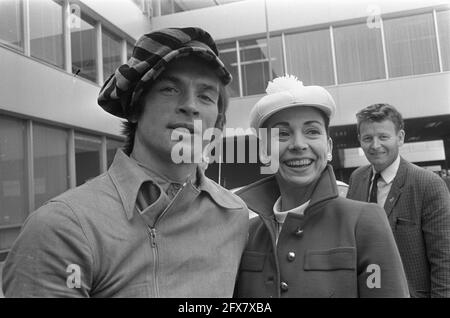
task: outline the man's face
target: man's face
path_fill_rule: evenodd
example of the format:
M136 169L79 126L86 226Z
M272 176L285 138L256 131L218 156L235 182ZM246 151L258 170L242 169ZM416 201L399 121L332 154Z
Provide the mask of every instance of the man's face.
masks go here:
M324 119L320 112L312 107L293 107L280 111L272 116L267 120L266 125L269 129L278 128L278 136L272 136L278 138L279 146L279 168L277 174L277 179L281 182L295 186L306 187L313 184L319 178L327 163L327 155L331 154L332 148L331 139L327 137L327 132Z
M202 134L208 128L214 127L218 114L219 87L220 80L212 69L206 66L202 59L194 56L188 56L173 60L158 78L144 97L144 110L138 121L138 125L135 137L135 147L143 147L144 149L167 160L171 160L171 149L179 141L171 139L172 132L176 129L184 128L189 130L188 134L194 139L194 119L202 122L202 131L195 133Z
M403 145L405 134L403 130L396 131L394 123L390 120L385 120L381 122L376 122L366 121L362 122L360 126L359 137L361 146L368 160L374 167L377 172L380 172L393 163L397 157L399 152L399 147Z

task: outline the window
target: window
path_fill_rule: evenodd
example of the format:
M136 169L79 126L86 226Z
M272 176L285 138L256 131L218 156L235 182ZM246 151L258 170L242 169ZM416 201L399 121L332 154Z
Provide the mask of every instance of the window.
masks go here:
M225 43L217 45L219 52L219 56L221 60L224 64L227 69L231 74L233 78L231 83L228 86L228 90L231 97L240 97L238 72L237 57L236 42L234 41L230 43Z
M75 151L76 173L76 186L82 185L87 181L99 175L101 170L100 164L101 139L96 137L82 134L76 134L75 139Z
M8 249L11 246L17 235L21 225L27 216L29 208L28 203L28 194L26 152L26 129L25 122L7 117L0 116L0 250Z
M296 76L303 81L304 85L330 85L334 84L333 67L330 34L329 29L321 30L286 35L285 39L286 45L286 52L288 73Z
M381 34L381 29L377 28L368 28L366 23L337 27L333 30L336 54L336 60L338 83L358 82L386 78L385 72Z
M109 168L112 163L116 153L119 148L123 147L123 142L108 138L107 141L107 168Z
M97 63L96 58L96 35L95 22L82 15L79 27L75 26L72 26L71 31L71 41L72 63L72 72L90 80L95 81L97 80L97 72L96 67Z
M43 0L39 1L29 1L30 29L30 44L31 56L35 57L62 68L64 63L63 54L63 27L62 6L51 0Z
M268 82L270 80L269 73L269 65L267 45L266 39L256 39L252 40L240 41L240 52L243 92L244 96L264 93ZM272 79L283 74L283 64L281 48L281 36L270 38L270 49L272 69Z
M436 12L439 38L441 51L441 57L442 61L443 71L450 71L450 10L440 11Z
M384 22L387 56L390 76L393 77L438 72L439 68L436 41L434 29L433 17L432 13L423 14L399 18L387 19Z
M23 34L22 9L22 1L14 0L0 0L0 42L17 49L23 50Z
M69 188L68 155L68 133L64 130L33 123L34 175L35 208L39 207L48 200L60 194Z
M133 52L134 46L132 43L128 42L127 43L127 60L131 58Z
M117 67L118 67L122 64L121 53L122 49L121 46L121 39L115 36L111 33L106 30L102 29L102 41L103 63L103 73L105 81L111 74L113 74Z

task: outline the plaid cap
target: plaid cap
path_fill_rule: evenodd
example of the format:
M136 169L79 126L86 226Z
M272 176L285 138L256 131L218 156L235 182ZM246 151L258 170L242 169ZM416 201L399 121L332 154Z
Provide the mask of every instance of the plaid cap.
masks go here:
M216 70L218 76L224 85L230 84L232 77L218 56L218 51L214 41L209 33L199 28L190 27L188 28L173 28L163 29L143 35L136 43L131 57L126 64L121 65L115 71L106 81L101 89L98 99L98 104L106 111L118 117L127 118L136 102L140 97L149 83L158 77L167 66L170 61L176 58L189 55L197 55L205 59L206 63Z

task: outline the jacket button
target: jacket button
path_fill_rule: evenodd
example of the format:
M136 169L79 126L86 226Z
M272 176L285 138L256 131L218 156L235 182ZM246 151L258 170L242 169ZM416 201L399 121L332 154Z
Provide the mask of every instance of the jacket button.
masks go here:
M288 261L292 261L291 262L295 260L296 254L293 252L289 252L287 256Z
M295 235L299 237L302 237L303 235L303 230L301 228L297 228L295 232Z
M281 291L285 292L288 291L288 284L285 282L281 282Z

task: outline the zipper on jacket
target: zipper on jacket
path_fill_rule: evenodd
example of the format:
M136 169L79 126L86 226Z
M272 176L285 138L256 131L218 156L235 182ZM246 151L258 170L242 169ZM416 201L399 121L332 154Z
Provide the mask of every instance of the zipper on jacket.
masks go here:
M174 197L170 202L166 208L161 213L156 220L153 226L153 228L156 228L156 226L162 218L171 207L175 201L176 199L183 190L186 185L187 185L187 183L186 181L178 191Z
M160 297L159 294L159 288L157 280L159 259L157 242L156 241L156 226L157 224L164 215L170 208L171 207L181 191L183 190L187 183L186 181L176 194L169 204L159 216L156 220L153 226L153 227L148 226L147 228L151 246L154 259L153 275L154 283L154 287L155 297Z
M158 267L159 261L158 256L158 248L156 242L156 229L151 227L148 227L148 232L151 244L154 261L153 273L155 297L159 297L159 288L157 278Z

